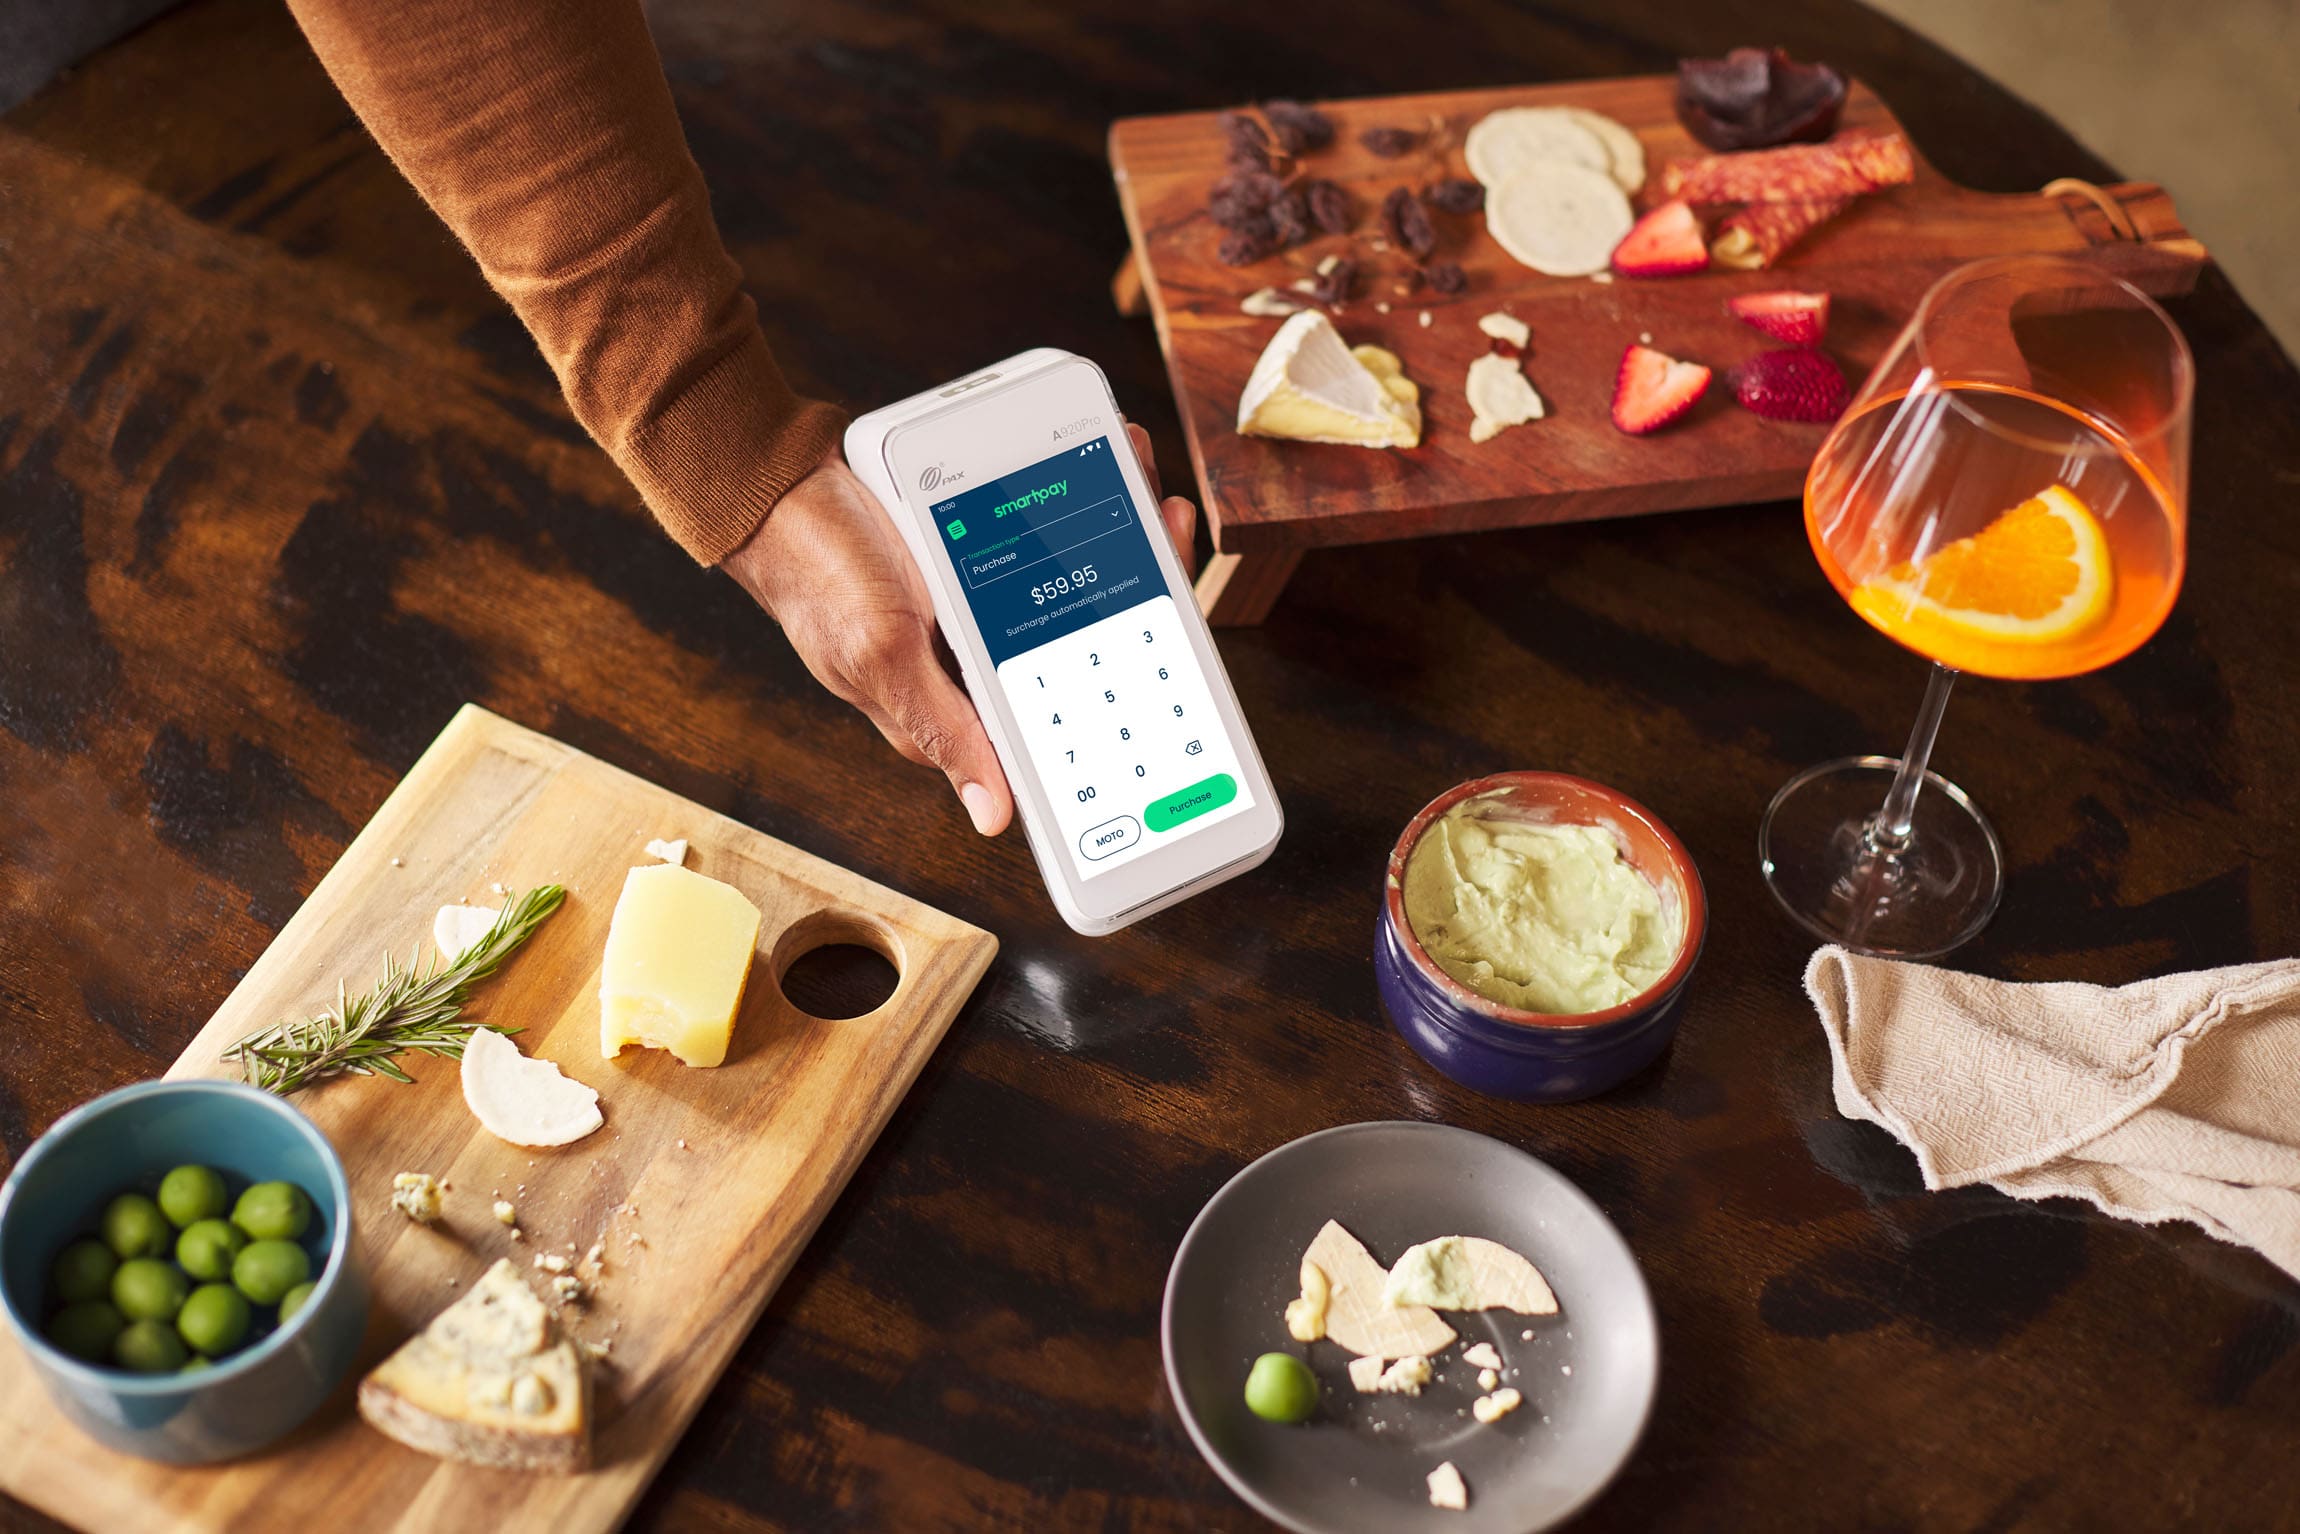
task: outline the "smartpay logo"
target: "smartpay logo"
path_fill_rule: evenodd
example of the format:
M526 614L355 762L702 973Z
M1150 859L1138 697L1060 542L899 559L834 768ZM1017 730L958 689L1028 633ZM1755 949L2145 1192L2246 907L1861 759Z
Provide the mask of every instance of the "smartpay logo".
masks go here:
M1051 483L994 507L991 514L995 517L1002 517L1037 506L1047 500L1064 496L1067 492L1067 480Z

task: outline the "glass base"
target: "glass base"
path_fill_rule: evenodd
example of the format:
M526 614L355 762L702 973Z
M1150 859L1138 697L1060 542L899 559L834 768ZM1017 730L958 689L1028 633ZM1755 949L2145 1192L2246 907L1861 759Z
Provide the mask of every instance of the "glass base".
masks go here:
M1766 811L1759 833L1760 866L1767 885L1788 914L1811 933L1860 954L1909 959L1937 957L1958 947L1982 931L1997 909L2002 890L2003 856L1995 831L1964 792L1935 773L1925 772L1908 839L1897 849L1879 842L1871 830L1901 765L1899 759L1870 756L1835 760L1810 768L1783 785Z

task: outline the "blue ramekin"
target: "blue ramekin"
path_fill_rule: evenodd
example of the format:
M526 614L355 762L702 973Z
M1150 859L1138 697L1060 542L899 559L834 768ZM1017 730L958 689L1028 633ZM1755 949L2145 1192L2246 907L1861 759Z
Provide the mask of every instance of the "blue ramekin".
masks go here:
M1652 812L1608 787L1568 774L1519 770L1462 783L1436 798L1409 822L1388 859L1374 951L1377 985L1385 1013L1416 1052L1451 1079L1488 1095L1554 1104L1587 1098L1619 1084L1658 1058L1677 1032L1687 987L1706 936L1706 897L1694 862L1680 841ZM1605 827L1621 842L1624 858L1685 913L1684 935L1674 964L1653 986L1618 1007L1585 1014L1543 1014L1512 1008L1479 995L1443 971L1424 951L1403 909L1403 882L1408 861L1425 830L1459 802L1483 795L1497 795L1530 819Z
M354 1252L352 1203L341 1161L316 1126L280 1098L240 1083L210 1078L141 1082L99 1097L65 1115L28 1150L0 1188L0 1310L52 1397L74 1423L106 1447L146 1459L183 1464L208 1463L250 1453L291 1431L314 1411L344 1377L355 1360L368 1318L369 1289ZM292 1320L257 1342L195 1374L139 1375L86 1363L53 1347L39 1332L54 1255L71 1239L92 1230L103 1204L120 1190L151 1190L165 1171L186 1162L212 1166L236 1186L273 1179L293 1181L311 1196L324 1263L311 1298Z

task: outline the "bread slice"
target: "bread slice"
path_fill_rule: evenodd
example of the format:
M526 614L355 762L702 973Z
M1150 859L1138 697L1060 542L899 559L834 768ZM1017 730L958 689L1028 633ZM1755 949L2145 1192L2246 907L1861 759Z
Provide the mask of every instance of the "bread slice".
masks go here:
M471 1289L364 1378L357 1391L360 1414L383 1434L425 1453L491 1467L567 1473L590 1466L589 1380L577 1347L561 1333L511 1261L499 1260Z

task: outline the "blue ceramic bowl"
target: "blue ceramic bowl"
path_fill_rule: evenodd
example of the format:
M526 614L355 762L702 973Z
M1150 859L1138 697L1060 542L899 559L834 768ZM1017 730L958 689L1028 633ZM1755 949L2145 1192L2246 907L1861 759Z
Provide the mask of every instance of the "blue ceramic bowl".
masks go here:
M1383 1006L1394 1026L1423 1058L1455 1081L1490 1095L1526 1101L1568 1102L1596 1095L1624 1081L1658 1057L1676 1033L1686 989L1706 936L1706 898L1694 861L1679 840L1652 812L1610 788L1567 774L1520 771L1465 782L1437 797L1408 824L1388 860L1375 946L1376 979ZM1597 825L1610 831L1621 845L1624 858L1684 912L1684 937L1675 962L1656 984L1616 1008L1581 1014L1546 1014L1518 1010L1483 997L1447 974L1425 953L1403 909L1403 880L1408 861L1425 830L1457 803L1488 794L1504 812L1546 822Z
M368 1286L355 1260L350 1196L340 1161L317 1127L281 1099L241 1083L208 1079L148 1081L114 1091L68 1113L29 1149L0 1188L0 1310L57 1404L74 1423L107 1447L146 1459L182 1464L207 1463L249 1453L289 1432L313 1412L349 1371L366 1327ZM233 1195L254 1181L291 1180L312 1196L315 1219L304 1240L319 1274L313 1296L291 1321L209 1368L190 1375L137 1375L84 1362L51 1346L40 1333L53 1258L69 1240L92 1231L103 1204L121 1190L152 1190L166 1170L186 1162L208 1165L222 1173Z

